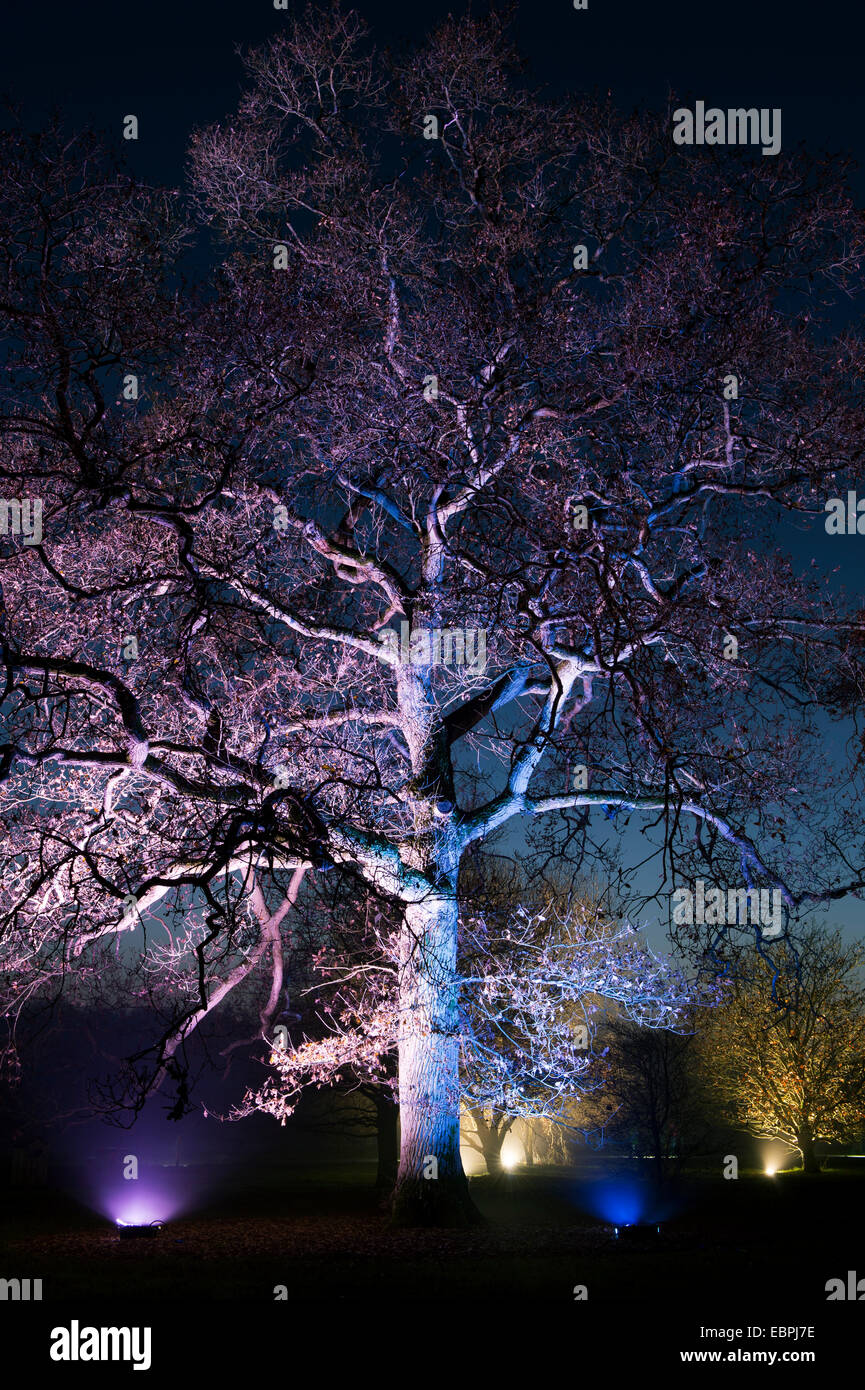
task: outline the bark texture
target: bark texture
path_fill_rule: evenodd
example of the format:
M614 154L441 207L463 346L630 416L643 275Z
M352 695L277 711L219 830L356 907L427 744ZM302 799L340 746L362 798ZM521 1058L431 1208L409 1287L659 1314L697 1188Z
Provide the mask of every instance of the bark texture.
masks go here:
M434 893L407 908L401 946L401 1009L399 1052L399 1084L401 1127L400 1163L392 1210L394 1223L446 1226L471 1224L480 1219L471 1198L460 1155L459 1094L459 1030L456 987L457 905L454 894Z

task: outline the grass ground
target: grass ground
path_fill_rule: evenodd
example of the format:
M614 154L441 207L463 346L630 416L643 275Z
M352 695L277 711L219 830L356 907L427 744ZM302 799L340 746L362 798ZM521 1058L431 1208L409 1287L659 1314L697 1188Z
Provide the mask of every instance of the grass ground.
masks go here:
M201 1173L201 1186L212 1194L197 1208L172 1219L154 1241L121 1241L107 1218L58 1193L5 1190L1 1202L0 1274L43 1279L43 1299L110 1298L122 1293L149 1300L195 1299L273 1301L275 1286L285 1286L290 1303L309 1300L351 1304L358 1301L539 1300L574 1304L573 1286L586 1284L592 1303L699 1304L709 1310L739 1304L758 1309L769 1302L790 1308L826 1305L825 1281L865 1266L862 1175L828 1172L809 1179L798 1173L742 1174L737 1181L693 1173L678 1190L675 1211L664 1221L660 1237L631 1245L612 1239L608 1224L585 1209L586 1178L573 1179L558 1169L522 1171L495 1185L488 1179L473 1179L472 1194L488 1224L469 1231L398 1231L389 1229L365 1164L305 1170L263 1169L255 1175Z

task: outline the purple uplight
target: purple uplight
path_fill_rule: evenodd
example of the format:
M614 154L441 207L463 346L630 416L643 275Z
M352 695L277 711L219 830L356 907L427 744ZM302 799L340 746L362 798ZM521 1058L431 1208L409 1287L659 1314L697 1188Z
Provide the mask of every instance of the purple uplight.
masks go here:
M151 1162L135 1150L134 1144L128 1138L123 1146L117 1145L110 1150L87 1154L78 1171L71 1169L68 1185L77 1189L76 1195L118 1228L125 1227L142 1228L171 1221L201 1205L204 1196L214 1185L213 1168Z
M118 1219L116 1224L119 1238L126 1238L154 1237L160 1234L162 1230L162 1221L157 1221L147 1224L131 1224Z
M178 1210L178 1198L169 1183L161 1183L149 1173L135 1181L114 1183L100 1194L100 1207L118 1226L149 1226L169 1220Z

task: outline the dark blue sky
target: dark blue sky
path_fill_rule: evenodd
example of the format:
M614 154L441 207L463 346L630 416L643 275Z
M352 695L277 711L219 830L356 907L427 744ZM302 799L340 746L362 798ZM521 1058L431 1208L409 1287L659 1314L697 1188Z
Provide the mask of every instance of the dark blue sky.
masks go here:
M687 0L590 0L587 12L574 11L572 0L517 0L516 35L539 77L578 89L604 88L628 105L639 98L662 104L669 89L722 106L741 104L783 108L783 144L787 150L799 143L848 149L865 165L865 84L862 79L862 23L858 8L846 0L824 0L820 5L799 0L736 0L709 5ZM98 125L119 131L121 116L132 111L140 117L141 137L132 155L140 172L171 182L180 180L186 136L193 125L224 115L237 97L240 69L233 45L261 41L285 23L286 12L274 10L272 0L146 0L145 4L110 0L41 0L37 4L8 6L3 22L0 89L23 101L35 118L55 101L76 118L94 117ZM450 10L461 11L460 1L359 0L355 6L385 41L420 35Z

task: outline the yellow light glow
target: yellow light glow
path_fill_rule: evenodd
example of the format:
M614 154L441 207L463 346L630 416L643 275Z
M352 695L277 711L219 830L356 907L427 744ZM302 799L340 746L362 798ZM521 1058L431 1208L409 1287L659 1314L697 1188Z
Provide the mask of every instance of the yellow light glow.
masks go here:
M765 1172L767 1176L771 1177L775 1176L778 1170L776 1166L771 1164L767 1164L765 1168Z
M467 1177L474 1177L482 1175L486 1172L486 1166L481 1155L469 1147L462 1147L460 1151L463 1168Z

